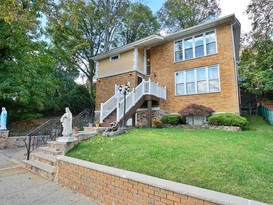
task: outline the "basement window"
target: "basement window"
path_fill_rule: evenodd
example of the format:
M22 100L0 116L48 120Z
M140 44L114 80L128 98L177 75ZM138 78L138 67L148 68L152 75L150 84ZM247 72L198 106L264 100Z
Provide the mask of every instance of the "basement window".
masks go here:
M115 55L110 57L110 61L114 61L119 59L120 57L119 53L118 55Z

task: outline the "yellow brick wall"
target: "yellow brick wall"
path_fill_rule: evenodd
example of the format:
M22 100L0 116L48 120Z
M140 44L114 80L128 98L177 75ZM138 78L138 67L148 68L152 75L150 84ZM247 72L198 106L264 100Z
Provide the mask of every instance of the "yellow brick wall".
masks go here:
M171 112L177 112L187 105L191 103L201 104L212 108L218 112L238 112L238 105L236 85L235 67L234 65L232 45L232 33L230 24L226 24L216 29L218 53L213 55L198 58L175 63L174 60L174 43L172 42L167 43L151 48L151 59L152 65L151 67L152 79L162 85L167 87L167 102L161 104L161 108ZM175 85L174 72L177 71L192 69L204 66L216 65L217 64L219 65L221 88L221 92L205 94L196 94L180 96L175 96ZM153 77L155 73L157 77Z
M128 179L119 177L73 164L59 160L58 163L58 183L66 187L84 195L100 203L107 205L126 205L130 204L135 205L147 205L152 204L163 205L167 204L172 205L216 205L216 204L196 198L166 190L159 187L151 186L147 184L142 183Z
M130 72L118 75L111 76L111 77L102 78L98 79L96 86L96 110L100 110L100 103L104 103L105 102L115 94L115 89L114 91L115 84L119 85L124 84L130 81L131 89L137 86L137 76L140 75L139 73L135 71L136 72Z

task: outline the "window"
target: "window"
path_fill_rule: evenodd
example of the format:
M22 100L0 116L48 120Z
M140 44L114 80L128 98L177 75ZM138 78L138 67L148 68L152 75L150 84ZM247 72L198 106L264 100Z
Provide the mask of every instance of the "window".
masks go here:
M181 71L175 73L175 85L176 95L196 94L201 93L219 92L220 90L219 68L217 65L213 65L215 66L204 67L198 68L193 70Z
M119 59L120 57L120 55L114 55L116 56L111 56L110 59L110 61L114 61Z
M207 55L213 54L216 53L216 41L215 32L213 31L209 32L207 32L206 35L206 51Z
M214 54L217 52L216 47L216 37L215 30L196 35L193 37L188 38L176 41L175 40L174 46L175 58L175 62L178 62L184 60L201 57L204 56Z
M148 50L146 50L146 74L149 75L151 74L151 56L150 49Z
M188 38L190 39L185 39L184 41L184 45L185 59L189 59L193 58L193 43L192 38Z
M199 57L204 56L204 46L203 35L197 35L199 36L195 36L195 57Z

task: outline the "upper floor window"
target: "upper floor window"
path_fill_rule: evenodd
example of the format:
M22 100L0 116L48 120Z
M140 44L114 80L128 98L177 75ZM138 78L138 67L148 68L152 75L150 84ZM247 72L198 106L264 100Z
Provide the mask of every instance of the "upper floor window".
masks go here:
M110 57L110 61L114 61L119 59L120 57L119 53L118 55L115 55Z
M214 54L217 52L216 45L216 37L215 30L214 30L212 31L211 31L196 35L191 37L176 41L175 42L174 51L175 49L175 62L177 62L185 60L204 56Z
M213 65L215 66L203 67L191 70L181 71L175 73L175 89L176 95L182 95L193 94L202 93L219 92L220 88L219 67L217 65Z

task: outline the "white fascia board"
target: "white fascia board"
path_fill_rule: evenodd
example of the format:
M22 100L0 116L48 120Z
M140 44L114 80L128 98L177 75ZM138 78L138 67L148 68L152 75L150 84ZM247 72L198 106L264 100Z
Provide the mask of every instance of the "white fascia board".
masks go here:
M230 23L234 23L236 21L235 14L230 14L232 15L225 16L209 22L191 27L174 33L167 36L165 38L166 41L171 41L179 38L188 36L193 34L196 33L206 30L214 28L217 26L230 22Z
M164 37L157 35L152 35L145 38L141 39L137 41L123 46L112 50L106 53L93 57L92 60L96 61L104 59L116 54L122 53L133 49L137 47L143 47L149 46L151 45L160 43L164 41Z

